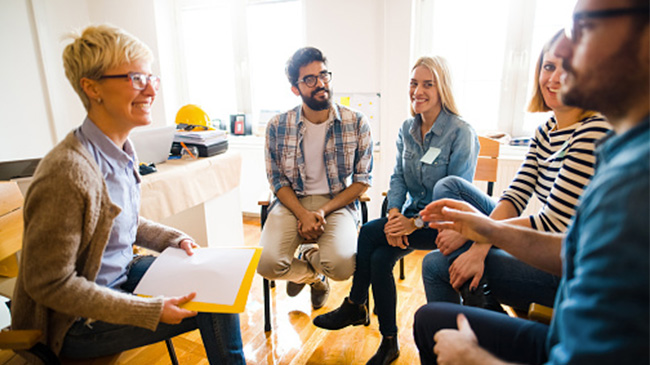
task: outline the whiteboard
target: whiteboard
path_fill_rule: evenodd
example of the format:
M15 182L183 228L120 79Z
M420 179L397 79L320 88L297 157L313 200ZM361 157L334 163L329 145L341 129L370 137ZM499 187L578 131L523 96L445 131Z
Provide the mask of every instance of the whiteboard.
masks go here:
M380 100L381 96L380 93L341 93L337 92L334 98L335 102L361 112L366 115L369 121L373 140L375 145L374 149L378 150L380 143Z

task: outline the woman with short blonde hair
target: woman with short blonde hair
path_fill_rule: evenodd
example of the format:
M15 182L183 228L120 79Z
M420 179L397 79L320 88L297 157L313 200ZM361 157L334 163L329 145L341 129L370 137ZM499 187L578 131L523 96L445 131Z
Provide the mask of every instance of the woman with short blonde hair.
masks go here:
M184 250L189 256L198 245L184 233L140 217L140 177L137 171L137 158L128 136L133 128L151 124L151 107L160 87L160 78L151 72L153 57L150 49L135 37L116 27L101 25L88 27L65 48L63 58L67 77L83 102L87 115L81 126L72 131L41 160L25 197L23 252L12 308L13 329L37 329L43 332L42 342L56 354L69 359L87 359L114 354L133 348L154 343L199 328L209 363L245 364L237 314L198 313L181 307L194 298L196 293L175 297L140 297L131 293L154 260L155 256L133 256L133 245L139 245L159 252L170 247Z

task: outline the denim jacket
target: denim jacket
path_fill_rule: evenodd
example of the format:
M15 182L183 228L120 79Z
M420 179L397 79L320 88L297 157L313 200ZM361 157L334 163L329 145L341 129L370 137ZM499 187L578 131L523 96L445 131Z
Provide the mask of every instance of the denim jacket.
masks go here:
M388 201L387 209L399 208L404 215L411 216L416 214L431 202L434 185L441 179L450 175L458 176L472 182L480 146L475 131L467 122L443 109L422 141L421 129L422 121L420 115L406 120L403 124L398 134L396 164L390 180L390 187L387 195ZM431 163L422 162L423 157L431 149L440 151L435 160Z

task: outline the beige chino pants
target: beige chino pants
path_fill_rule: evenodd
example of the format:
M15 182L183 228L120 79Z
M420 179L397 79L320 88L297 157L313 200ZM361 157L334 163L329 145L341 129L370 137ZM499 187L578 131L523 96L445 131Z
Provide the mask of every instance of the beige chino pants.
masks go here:
M325 217L326 223L324 232L317 241L318 250L312 250L307 252L302 261L294 257L296 250L305 241L298 233L298 221L291 211L279 203L270 211L262 232L260 243L264 248L258 267L258 273L270 280L286 280L298 283L312 283L318 280L318 275L322 274L336 281L346 280L354 274L357 239L357 228L354 216L345 207L331 213ZM298 199L307 210L317 210L331 199L326 195L314 195Z

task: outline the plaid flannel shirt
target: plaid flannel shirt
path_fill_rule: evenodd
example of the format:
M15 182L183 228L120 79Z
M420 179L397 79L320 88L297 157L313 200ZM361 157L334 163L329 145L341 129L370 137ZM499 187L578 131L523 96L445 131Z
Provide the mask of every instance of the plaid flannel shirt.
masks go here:
M334 103L330 109L330 115L326 137L324 156L327 177L331 198L347 188L349 179L353 182L358 182L371 186L372 154L373 146L368 118L361 113ZM287 186L291 187L299 198L305 196L304 189L305 163L302 143L306 127L301 113L302 104L290 111L277 115L270 120L267 126L265 157L267 177L272 190L275 194L280 188ZM348 206L354 213L357 206L353 203Z

